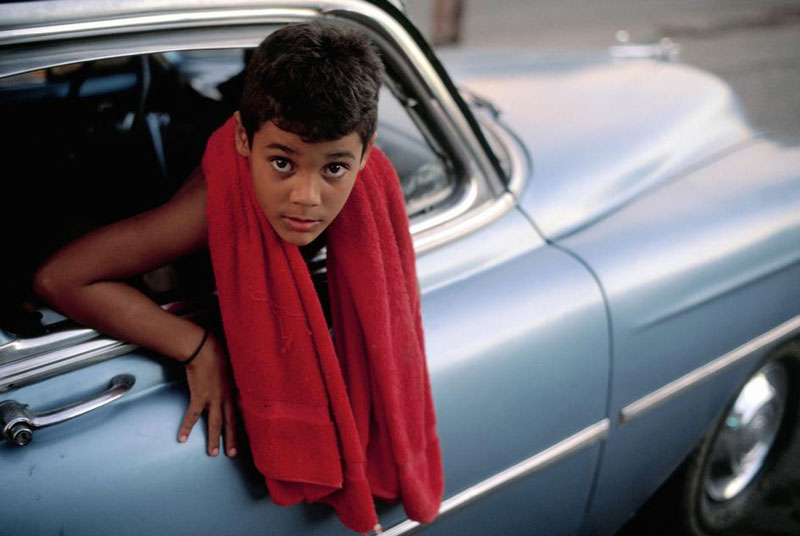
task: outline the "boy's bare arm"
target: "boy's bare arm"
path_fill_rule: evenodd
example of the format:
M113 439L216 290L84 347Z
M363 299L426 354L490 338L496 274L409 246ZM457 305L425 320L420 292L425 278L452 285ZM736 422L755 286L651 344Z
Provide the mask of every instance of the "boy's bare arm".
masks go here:
M174 358L188 357L203 334L200 328L163 311L157 304L133 288L118 281L147 272L202 247L206 243L205 214L205 187L203 181L192 177L188 186L166 204L149 211L99 229L69 244L57 252L41 266L33 282L37 292L55 307L76 321Z
M69 244L57 252L40 267L34 281L35 290L53 306L74 320L119 338L151 349L175 359L184 360L196 349L203 336L203 329L195 324L165 311L148 297L120 280L141 274L203 247L207 244L206 214L206 188L201 172L197 168L188 182L170 201L155 209L99 229ZM191 403L179 432L179 437L186 437L204 409L208 410L209 434L208 452L213 455L219 447L219 437L224 423L227 452L235 451L235 426L231 386L224 349L218 341L210 336L200 353L187 367L187 378L191 392Z

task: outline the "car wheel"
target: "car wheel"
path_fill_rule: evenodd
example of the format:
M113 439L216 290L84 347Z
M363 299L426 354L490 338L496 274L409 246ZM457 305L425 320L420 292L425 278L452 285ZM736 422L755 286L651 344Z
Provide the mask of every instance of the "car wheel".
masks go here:
M714 423L689 461L684 483L683 504L684 522L688 533L703 536L725 534L741 525L771 489L778 487L791 472L789 466L800 453L800 342L793 342L784 346L770 356L747 380L742 388Z

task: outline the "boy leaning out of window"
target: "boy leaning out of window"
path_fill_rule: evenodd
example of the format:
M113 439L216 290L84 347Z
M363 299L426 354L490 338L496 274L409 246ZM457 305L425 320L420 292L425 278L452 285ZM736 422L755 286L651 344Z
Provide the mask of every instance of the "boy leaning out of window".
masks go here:
M218 456L222 435L227 456L237 456L236 403L242 412L256 466L266 477L272 500L282 505L319 500L333 505L346 525L363 533L378 526L372 495L391 501L402 500L409 516L426 523L436 517L443 489L443 476L426 365L413 251L400 188L392 166L374 145L382 64L376 49L363 35L328 24L292 24L266 37L249 62L239 109L210 139L203 161L175 196L162 206L92 232L59 250L38 269L34 289L57 309L78 322L185 363L190 402L176 438L185 443L202 413L207 413L208 455ZM144 273L205 247L210 247L225 333L224 341L191 321L171 314L123 280ZM331 302L318 300L302 256L327 244Z

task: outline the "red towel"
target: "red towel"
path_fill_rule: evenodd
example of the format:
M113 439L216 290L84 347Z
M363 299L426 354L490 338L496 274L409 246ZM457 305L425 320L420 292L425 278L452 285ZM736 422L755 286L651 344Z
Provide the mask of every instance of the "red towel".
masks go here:
M409 518L428 523L437 515L444 486L442 465L425 355L414 255L402 193L394 167L380 150L373 149L343 209L327 230L327 264L335 342L331 339L317 294L298 247L282 240L267 221L255 197L247 160L234 149L234 120L230 119L210 137L202 164L208 187L207 213L210 250L228 348L240 397L239 402L256 466L265 477L272 501L281 505L319 501L332 505L344 524L357 532L369 532L377 522L372 495L391 501L401 499Z

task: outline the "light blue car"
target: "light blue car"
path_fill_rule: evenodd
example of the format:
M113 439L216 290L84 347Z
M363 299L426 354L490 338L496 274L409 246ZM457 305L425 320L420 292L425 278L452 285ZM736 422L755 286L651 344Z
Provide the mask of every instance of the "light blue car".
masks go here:
M5 132L2 217L4 270L0 324L0 463L0 535L331 535L348 533L328 506L275 506L245 447L238 458L208 457L202 432L181 445L175 438L189 398L181 365L75 324L49 309L30 291L34 268L60 245L97 227L164 202L198 162L208 135L236 106L236 88L247 50L282 23L321 17L359 28L376 41L387 65L378 141L400 173L417 251L428 359L447 484L439 518L428 526L407 520L400 506L379 505L384 535L559 534L613 534L683 462L683 523L694 535L726 534L742 523L769 484L781 481L800 441L800 150L780 146L748 126L729 87L712 75L670 61L623 47L588 55L451 51L437 58L405 16L400 2L344 0L91 0L0 4L0 109ZM177 315L215 317L215 298L207 257L199 254L131 281ZM319 277L325 277L322 257L311 262Z

